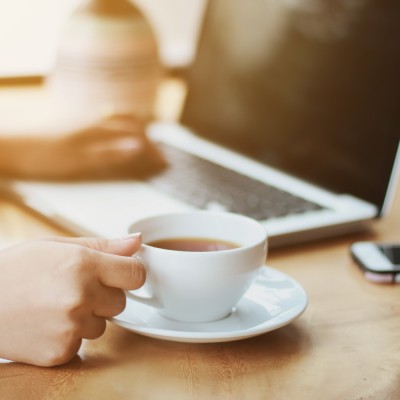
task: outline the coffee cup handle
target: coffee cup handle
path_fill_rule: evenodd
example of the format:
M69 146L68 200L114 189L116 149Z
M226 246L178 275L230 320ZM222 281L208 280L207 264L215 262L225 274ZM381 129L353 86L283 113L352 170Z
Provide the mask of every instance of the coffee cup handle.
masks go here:
M152 307L157 308L161 308L161 304L159 300L155 295L153 290L152 289L151 285L147 279L145 286L149 287L151 294L147 296L145 295L141 295L134 293L131 292L133 291L125 291L126 296L131 299L133 300ZM140 259L143 265L145 265L146 270L148 270L148 268L140 257L137 256L135 257Z
M160 302L157 298L157 297L153 295L151 296L141 296L133 293L129 291L126 291L125 293L127 297L133 300L144 304L155 308L161 308L161 306Z

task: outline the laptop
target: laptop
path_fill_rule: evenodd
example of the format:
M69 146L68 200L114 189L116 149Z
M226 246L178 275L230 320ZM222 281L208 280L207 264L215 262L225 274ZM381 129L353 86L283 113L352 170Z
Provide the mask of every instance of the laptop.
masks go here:
M400 167L400 145L399 80L400 54L396 45L400 37L399 8L394 1L392 6L359 2L350 7L342 21L322 17L292 2L252 1L252 8L240 0L215 0L209 3L204 19L196 59L187 72L188 93L180 121L176 123L157 122L149 125L148 134L162 150L168 162L166 169L143 180L100 182L54 183L13 181L5 184L20 202L75 234L114 237L126 234L132 222L144 217L162 213L199 209L209 209L245 214L260 221L266 228L271 246L279 246L367 229L371 220L386 215L390 208Z

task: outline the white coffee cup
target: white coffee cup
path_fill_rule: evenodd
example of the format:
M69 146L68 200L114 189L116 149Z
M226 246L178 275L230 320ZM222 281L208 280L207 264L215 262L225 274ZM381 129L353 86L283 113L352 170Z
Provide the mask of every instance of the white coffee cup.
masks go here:
M136 256L141 258L147 269L147 279L144 288L138 291L127 292L127 297L156 308L161 315L178 321L195 322L205 322L221 319L229 315L236 304L255 280L265 261L267 250L267 236L264 227L254 220L240 215L221 212L195 211L155 216L138 221L131 225L129 232L142 232L143 244ZM219 251L185 251L169 250L148 245L149 243L159 240L173 238L205 238L238 244L237 248Z

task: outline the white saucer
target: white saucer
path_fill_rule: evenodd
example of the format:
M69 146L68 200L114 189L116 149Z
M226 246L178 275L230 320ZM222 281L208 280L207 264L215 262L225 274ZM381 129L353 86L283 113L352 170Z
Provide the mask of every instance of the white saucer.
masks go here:
M127 307L121 314L109 320L112 322L131 331L147 336L160 339L181 342L192 342L196 343L233 341L259 335L279 328L288 324L302 314L307 305L307 296L303 288L294 280L281 272L265 266L261 272L258 278L229 316L221 320L205 323L188 323L171 320L161 316L154 308L127 298Z

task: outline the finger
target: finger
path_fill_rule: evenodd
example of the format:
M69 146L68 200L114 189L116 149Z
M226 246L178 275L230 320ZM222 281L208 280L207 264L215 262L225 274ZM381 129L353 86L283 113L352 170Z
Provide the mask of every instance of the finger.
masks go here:
M103 123L86 127L66 136L66 143L72 148L78 147L82 150L82 146L87 146L100 141L111 142L117 139L134 139L141 140L145 135L145 129L132 124L124 124L120 123L104 124Z
M106 160L112 156L120 156L126 154L124 153L133 155L139 153L143 151L145 147L142 138L132 137L122 137L120 138L114 138L111 140L100 140L90 144L87 148L85 153L88 155L98 156L100 152L102 156L106 158Z
M113 140L112 142L108 143L104 141L99 141L95 143L91 143L82 153L84 168L87 170L99 171L122 166L128 166L133 169L136 165L140 165L142 157L146 150L145 146L141 140L133 138L125 138L118 140Z
M79 148L79 160L75 163L81 167L78 172L83 170L104 176L123 173L123 175L140 177L144 174L152 174L156 170L166 167L166 162L162 153L153 142L149 140L145 133L144 128L126 124L123 119L116 118L104 125L92 127L77 133L72 140L70 147L75 148ZM115 169L127 166L127 164L133 168L129 171L115 171Z
M140 119L136 118L132 115L126 114L115 114L110 116L109 116L102 120L99 125L102 129L121 131L129 132L142 133L145 131L145 127L143 123Z
M80 337L87 339L96 339L103 335L105 331L106 327L106 322L104 318L96 316L91 316L85 320L84 324L80 333Z
M46 240L70 244L79 245L99 252L117 255L122 256L130 256L137 252L141 245L142 241L142 237L140 233L134 233L122 238L118 239L108 239L89 237L76 238L60 237L50 238Z
M144 284L146 277L146 270L140 259L129 256L138 250L142 241L140 232L121 239L111 240L96 238L55 238L50 240L64 243L78 245L91 249L93 252L90 259L95 268L99 282L106 286L127 290L133 290L139 288Z
M137 172L144 168L146 169L148 164L157 164L153 160L153 156L148 154L147 145L142 138L122 137L119 139L114 139L108 141L104 140L98 140L88 143L83 146L79 160L80 170L97 175L105 177L110 175L125 176L138 176Z
M114 288L102 286L100 293L95 301L93 313L95 316L109 318L115 316L119 314L125 309L126 303L126 298L125 294L122 290Z
M101 253L96 252L95 255L95 264L97 275L99 282L106 286L127 290L132 290L140 288L144 284L146 277L146 270L141 260L136 257L125 257Z
M106 136L112 134L114 137L116 133L117 134L130 135L130 136L134 135L143 136L145 131L145 125L143 121L137 118L132 115L126 114L112 114L114 115L109 115L100 119L96 122L88 125L80 131L82 139L85 135L86 137L104 135Z

